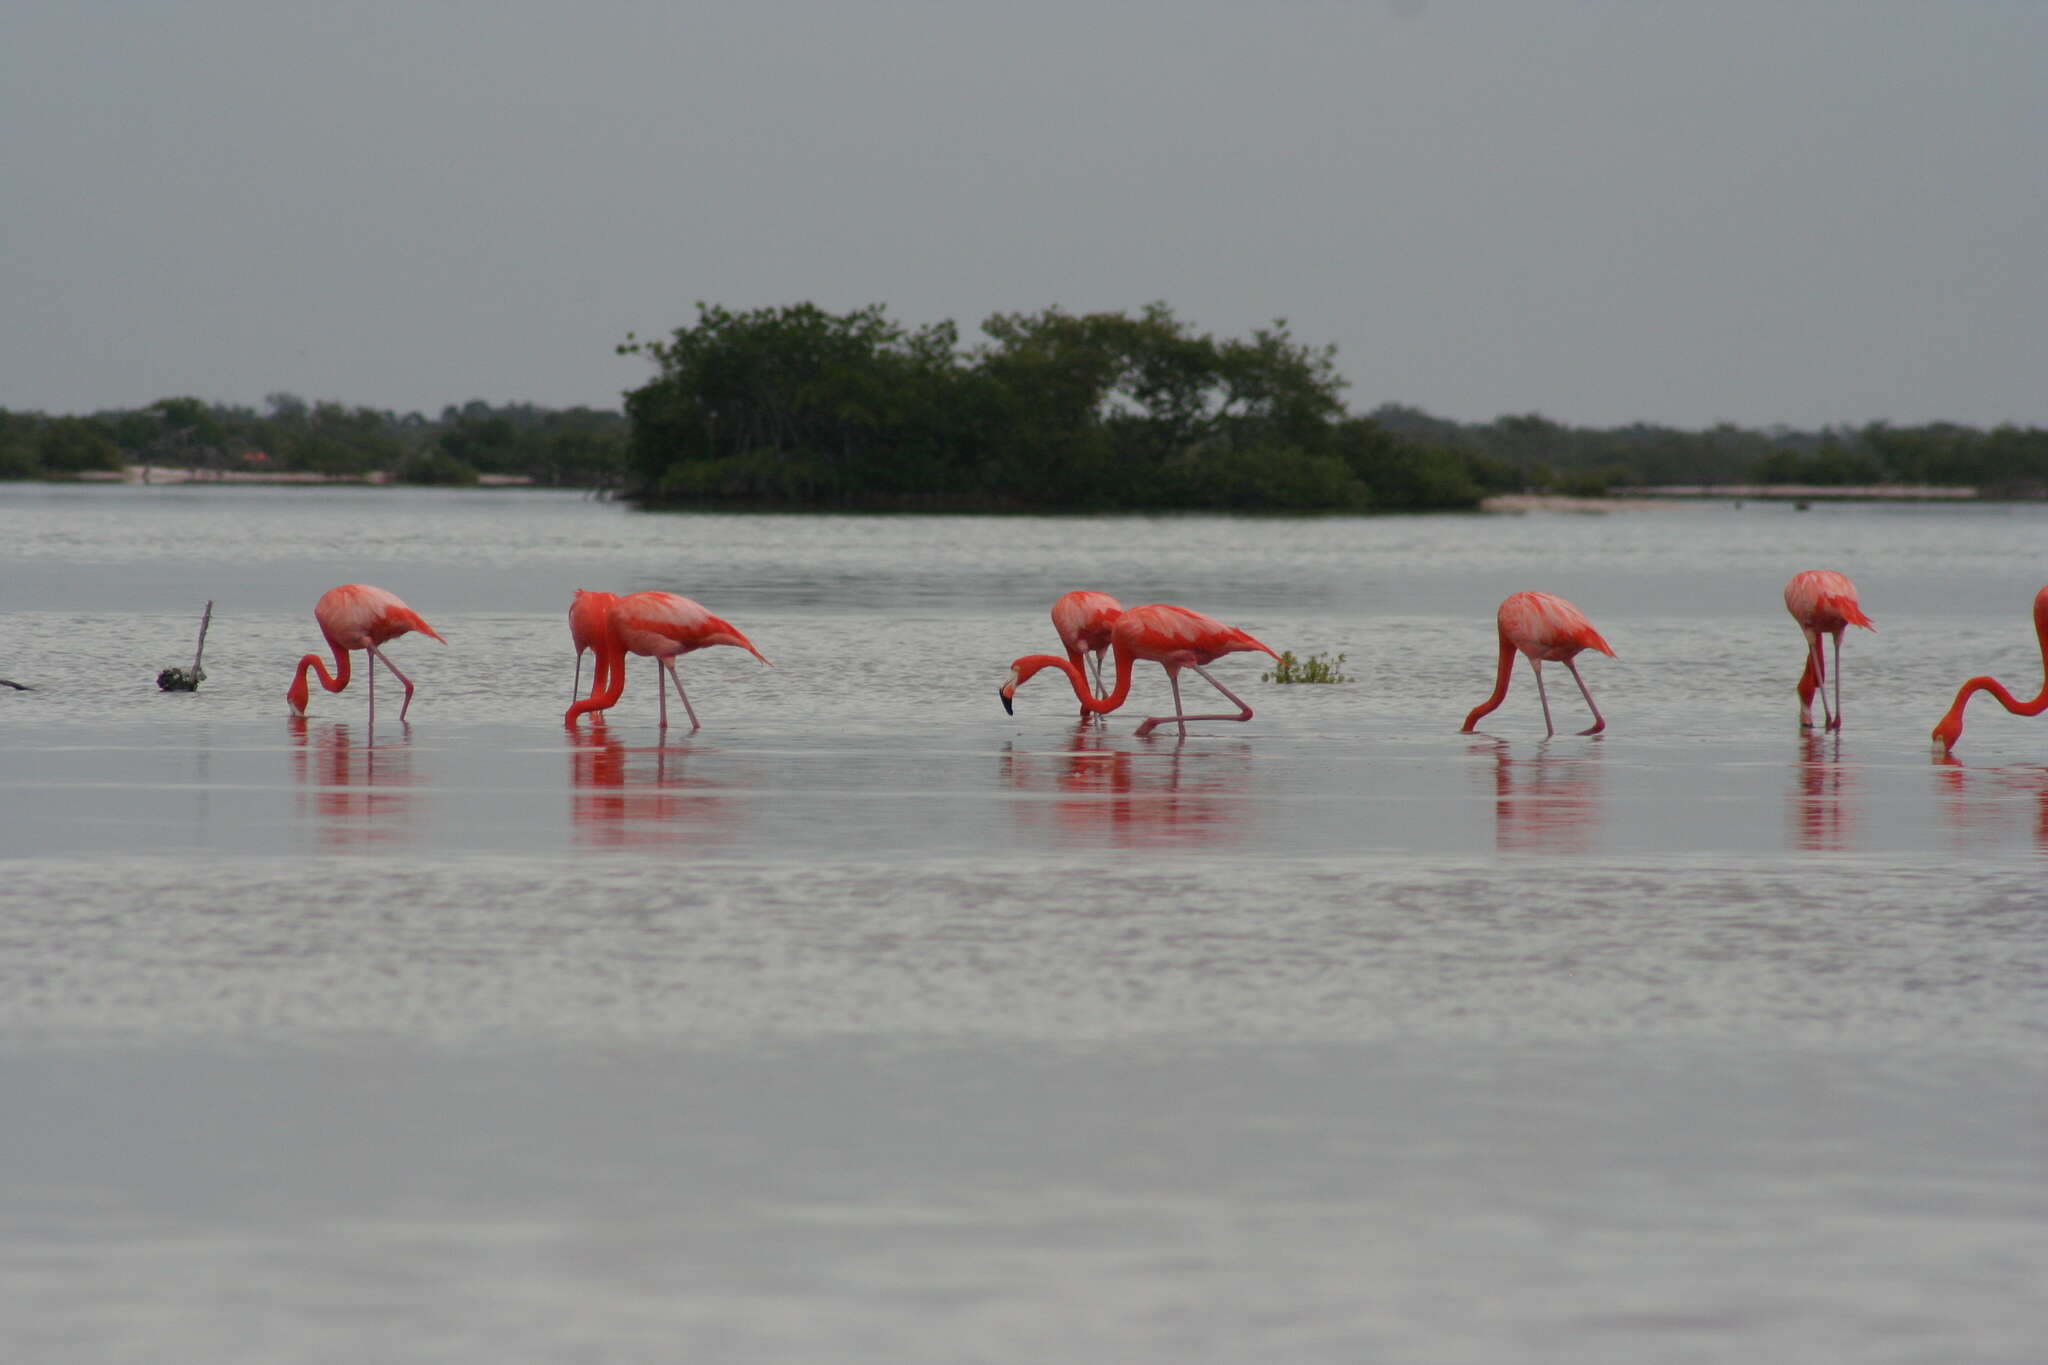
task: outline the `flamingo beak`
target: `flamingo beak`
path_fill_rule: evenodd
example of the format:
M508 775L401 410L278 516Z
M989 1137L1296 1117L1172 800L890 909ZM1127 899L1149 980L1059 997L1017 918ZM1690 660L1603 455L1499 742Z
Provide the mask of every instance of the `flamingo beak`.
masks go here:
M1014 715L1014 710L1012 694L1006 686L998 689L998 695L1006 714Z

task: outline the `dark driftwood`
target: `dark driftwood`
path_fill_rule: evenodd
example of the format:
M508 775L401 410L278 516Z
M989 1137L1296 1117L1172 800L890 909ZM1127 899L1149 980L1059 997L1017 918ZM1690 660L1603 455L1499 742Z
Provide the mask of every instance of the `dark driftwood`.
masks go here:
M201 666L205 636L209 625L213 603L209 601L206 605L200 628L193 666L189 671L174 667L163 669L157 676L157 686L164 691L194 691L206 676Z

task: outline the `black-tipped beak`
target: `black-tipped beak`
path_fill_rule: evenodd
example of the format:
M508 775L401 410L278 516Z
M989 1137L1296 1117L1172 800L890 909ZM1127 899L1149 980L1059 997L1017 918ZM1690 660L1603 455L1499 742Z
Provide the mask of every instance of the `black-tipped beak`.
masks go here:
M1003 689L999 688L998 694L1006 713L1014 716L1014 710L1012 696Z

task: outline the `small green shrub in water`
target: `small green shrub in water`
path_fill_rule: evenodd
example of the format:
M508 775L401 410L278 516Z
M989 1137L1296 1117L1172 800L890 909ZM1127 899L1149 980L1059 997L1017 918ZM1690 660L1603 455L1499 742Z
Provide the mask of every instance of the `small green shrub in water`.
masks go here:
M1298 661L1291 651L1283 651L1274 668L1261 674L1261 681L1286 684L1301 683L1345 683L1354 680L1340 671L1347 655L1340 653L1332 661L1319 653Z

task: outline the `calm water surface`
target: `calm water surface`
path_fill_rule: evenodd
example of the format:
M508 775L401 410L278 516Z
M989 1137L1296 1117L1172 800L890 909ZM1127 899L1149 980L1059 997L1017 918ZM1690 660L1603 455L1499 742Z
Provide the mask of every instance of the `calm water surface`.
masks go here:
M2048 574L2043 508L1697 506L1599 516L1307 520L651 516L551 493L0 486L0 672L37 690L0 693L0 1084L0 1320L29 1360L2035 1361L2048 1334L2048 861L2048 725L1974 709L1955 764L1932 761L1925 736L1963 676L1988 670L2030 694L2041 666L2026 611ZM1258 717L1134 739L1136 717L1169 709L1163 677L1148 665L1125 712L1089 728L1048 674L1005 717L993 695L1011 657L1051 647L1049 601L1074 585L1195 606L1299 654L1344 652L1348 686L1276 687L1246 655L1215 666ZM776 666L717 649L682 665L705 730L658 732L645 660L606 725L568 734L567 600L576 586L683 591L742 626ZM1584 666L1610 731L1547 741L1526 673L1478 736L1456 727L1491 684L1493 606L1525 586L1571 597L1619 651ZM360 682L294 721L281 700L320 590L346 580L392 588L448 637L391 646L420 689L405 727L386 676L372 733ZM1880 629L1845 641L1845 732L1802 737L1791 694L1802 648L1778 590L1814 565L1851 573ZM155 671L189 661L200 605L217 602L200 693L159 694ZM1560 670L1551 704L1576 729L1584 707Z

